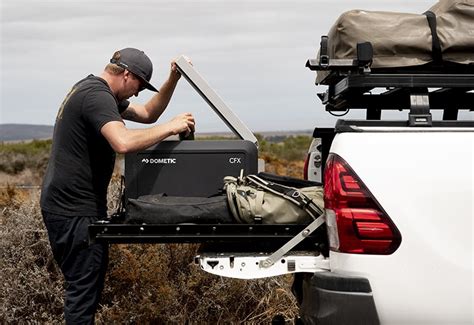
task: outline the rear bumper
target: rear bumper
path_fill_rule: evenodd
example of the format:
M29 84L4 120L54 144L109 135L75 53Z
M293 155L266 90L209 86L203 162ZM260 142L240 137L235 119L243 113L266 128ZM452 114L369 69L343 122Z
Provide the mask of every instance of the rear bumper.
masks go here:
M341 276L330 272L317 272L314 274L303 275L302 279L295 279L295 286L301 285L301 289L299 297L300 307L300 317L304 324L380 324L376 309L369 281L365 278Z

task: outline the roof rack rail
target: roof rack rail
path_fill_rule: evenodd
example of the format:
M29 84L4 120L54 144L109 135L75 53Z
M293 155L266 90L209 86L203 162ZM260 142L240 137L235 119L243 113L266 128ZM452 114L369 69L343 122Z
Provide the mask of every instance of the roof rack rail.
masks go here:
M409 126L432 126L431 110L443 110L443 120L457 120L459 110L474 110L474 65L467 65L445 62L441 64L427 64L415 67L379 68L372 68L373 49L371 43L367 42L357 44L357 59L330 59L328 52L328 36L323 36L321 40L321 46L318 59L309 59L305 65L311 70L324 72L325 76L318 84L327 85L328 89L323 93L317 94L328 112L342 112L351 109L365 109L367 120L380 120L382 110L409 110Z

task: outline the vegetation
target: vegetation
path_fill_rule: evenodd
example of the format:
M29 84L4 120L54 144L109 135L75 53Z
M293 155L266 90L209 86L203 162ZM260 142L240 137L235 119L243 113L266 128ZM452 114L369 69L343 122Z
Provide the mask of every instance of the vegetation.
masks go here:
M34 140L29 142L7 143L0 143L0 172L16 175L27 169L38 172L40 176L44 175L44 171L46 167L49 156L52 140Z
M306 154L312 139L311 137L302 135L289 137L284 138L283 141L270 141L263 137L258 134L259 145L259 149L260 155L264 157L268 157L274 160L276 159L289 162L290 161L300 161L306 159Z
M266 137L260 134L256 134L259 145L259 157L265 161L266 165L266 171L274 174L290 176L299 178L303 178L303 173L304 161L306 157L308 149L312 139L310 136L303 135L293 136L284 136L282 135ZM199 140L223 140L236 139L234 137L213 136L215 137L207 137L199 138Z
M289 322L298 314L296 302L290 291L292 276L285 276L247 281L217 277L201 271L192 261L199 246L190 244L151 245L111 245L109 269L100 308L96 317L97 324L120 323L130 324L141 323L190 323L194 324L209 323L237 323L268 324L275 315L281 315ZM8 185L0 191L0 282L3 288L0 292L0 323L63 323L63 278L52 256L39 207L39 189L27 190ZM278 143L269 141L259 136L261 158L265 159L268 171L284 175L301 176L302 161L310 141L310 137L292 137ZM16 175L23 170L32 170L31 174L39 176L43 175L51 145L51 141L34 141L29 143L0 145L2 173ZM113 211L118 201L120 176L114 175L109 190L109 209Z
M278 277L267 279L247 281L217 277L203 272L192 262L199 245L184 244L150 245L112 245L110 251L110 263L101 305L96 318L97 324L141 324L196 323L194 324L247 322L252 323L269 323L274 315L280 314L289 319L293 319L297 313L297 307L290 291L291 277ZM18 323L62 323L63 289L62 275L52 257L47 236L38 206L38 192L28 194L19 189L9 191L8 197L4 197L0 208L3 212L0 221L0 279L3 287L0 293L0 324Z
M278 159L282 161L299 161L305 159L307 151L312 139L311 137L306 135L288 136L279 135L277 136L270 136L266 137L260 134L255 134L259 144L259 151L261 158L267 157L273 160ZM233 136L224 137L226 136L207 136L205 137L196 138L199 140L226 140L237 139Z
M33 141L19 142L9 142L1 143L0 148L0 152L3 154L22 154L32 156L30 155L42 154L45 152L49 152L52 144L52 140L31 140Z

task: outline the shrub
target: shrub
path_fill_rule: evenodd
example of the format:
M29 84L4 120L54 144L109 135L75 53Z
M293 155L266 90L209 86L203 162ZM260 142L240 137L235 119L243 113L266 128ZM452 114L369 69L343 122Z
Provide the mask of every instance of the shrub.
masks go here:
M165 245L115 245L110 253L111 262L102 302L102 308L98 316L98 321L124 323L128 324L135 323L194 323L198 324L211 323L234 323L239 322L264 323L268 324L276 314L282 314L288 319L294 318L297 312L294 300L288 289L291 277L278 277L267 279L246 281L219 277L205 273L192 263L198 246L189 244L169 244Z
M307 151L311 142L312 138L309 136L300 135L298 136L291 136L287 137L282 141L275 142L269 141L262 137L259 140L260 148L259 146L259 151L262 156L276 158L286 161L300 161L306 158Z
M254 324L269 323L275 315L280 314L288 320L298 315L296 303L289 289L292 277L286 276L248 281L218 277L204 272L192 262L199 246L190 244L135 244L131 245L111 245L110 260L103 297L96 318L98 324L118 323L122 324L147 323L230 323L245 322ZM2 193L0 228L1 271L0 278L3 287L0 296L0 323L63 323L63 278L52 256L38 203L39 190L29 194L9 186L8 192ZM118 177L114 177L111 188L111 197L118 194ZM111 199L112 204L117 199Z
M10 188L8 194L2 193L2 198L11 200L2 200L0 207L2 211L0 223L0 249L1 253L0 264L0 282L2 286L0 293L0 323L60 323L62 318L62 299L63 283L61 275L51 253L45 229L43 225L38 205L38 192L29 195L21 194L21 191Z
M47 164L51 148L52 140L34 140L29 142L9 143L0 143L0 172L17 175L18 174L26 169L30 169L34 171L38 178L42 178L44 174Z
M143 323L237 323L268 324L275 315L280 314L288 321L297 316L298 308L290 291L291 275L255 280L241 280L219 277L203 272L192 262L200 245L188 244L159 244L153 245L112 245L110 251L110 262L103 296L96 318L98 324L118 323L122 324ZM29 191L21 190L10 185L0 191L0 248L1 252L0 269L0 282L3 288L0 293L0 323L63 323L63 278L53 258L39 208L39 190ZM261 158L266 159L267 171L283 175L301 177L304 157L311 137L291 137L277 143L269 141L259 136ZM52 141L34 141L29 143L0 145L0 172L17 173L24 169L34 169L36 175L43 175ZM109 212L116 211L120 187L120 177L115 174L109 187Z

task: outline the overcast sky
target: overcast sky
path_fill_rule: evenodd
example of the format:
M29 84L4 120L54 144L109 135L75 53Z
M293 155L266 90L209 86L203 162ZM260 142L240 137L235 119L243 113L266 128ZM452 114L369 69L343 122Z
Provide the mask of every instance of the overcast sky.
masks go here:
M318 89L314 86L315 74L304 67L306 60L315 57L321 35L325 35L340 13L352 9L396 11L422 13L434 4L436 0L293 0L281 1L259 0L237 1L219 0L195 1L135 0L81 0L69 1L1 0L1 108L0 123L53 124L57 110L65 95L74 83L88 74L99 74L115 50L127 47L134 47L144 50L154 63L153 85L159 87L168 75L170 59L184 53L191 58L196 69L252 131L294 130L311 129L315 126L332 126L336 120L325 112L316 95ZM198 132L227 131L226 127L183 78L176 89L174 97L162 119L167 120L180 112L189 111L195 113ZM145 102L153 93L145 91L132 101Z

